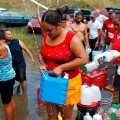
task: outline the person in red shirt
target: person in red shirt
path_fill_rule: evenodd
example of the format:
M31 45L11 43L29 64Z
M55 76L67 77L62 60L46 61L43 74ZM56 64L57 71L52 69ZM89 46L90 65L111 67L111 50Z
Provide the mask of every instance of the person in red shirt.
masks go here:
M113 23L116 30L114 33L114 36L111 43L110 42L110 46L109 49L112 50L118 50L116 51L120 52L120 14L116 15L115 15L113 19ZM118 55L114 57L113 57L112 61L113 59L115 66L116 64L116 70L114 78L114 80L113 80L111 85L106 87L108 90L114 91L114 88L120 91L120 55ZM120 100L119 98L119 102L120 104Z
M51 120L57 120L59 112L60 112L63 120L73 120L73 116L72 116L74 104L80 102L80 90L82 82L81 80L80 67L88 62L88 59L84 48L81 41L75 32L64 29L61 25L62 15L60 10L59 9L55 10L49 10L45 12L41 19L39 15L39 6L37 6L36 13L37 11L37 16L40 24L42 27L43 39L41 49L39 55L39 60L41 64L40 69L39 69L41 74L42 74L42 70L51 71L53 71L51 73L56 76L61 75L62 75L66 72L69 76L68 92L67 93L66 103L62 105L47 102L46 107L47 107L48 119ZM52 89L52 84L51 87Z
M106 48L107 47L106 49L107 51L109 47L108 46L109 46L113 38L114 34L113 34L115 29L114 28L113 21L112 21L114 14L114 13L113 9L111 9L108 11L109 15L108 17L110 17L104 21L103 24L102 30L103 32L102 31L103 39L105 40L102 41L101 42L105 41L104 42ZM100 43L102 44L104 43L102 43ZM106 33L106 34L105 35L105 33Z

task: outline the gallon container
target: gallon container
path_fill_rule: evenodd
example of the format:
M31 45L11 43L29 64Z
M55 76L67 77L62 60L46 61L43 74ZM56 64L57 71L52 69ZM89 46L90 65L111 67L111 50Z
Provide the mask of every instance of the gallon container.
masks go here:
M81 91L82 91L87 87L87 83L84 83L81 87Z
M94 60L95 56L101 54L102 52L102 50L93 50L92 53L92 60Z
M66 103L66 99L68 87L68 78L64 78L60 75L61 76L55 76L51 75L51 71L46 71L44 70L42 75L41 76L40 88L41 88L40 96L41 100L52 103L59 104L64 104Z
M113 56L115 56L120 55L120 51L119 53L117 50L107 50L113 54Z
M88 111L85 116L84 115L83 120L92 120L92 118L89 113Z
M81 104L86 105L91 105L92 103L92 92L90 88L90 87L87 86L86 89L85 87L83 91L81 91L81 98L80 96L81 100Z
M100 58L103 59L104 62L110 62L113 57L113 56L112 52L108 51L104 52L95 56L94 59L94 61L98 61Z
M94 61L87 63L87 64L82 66L82 69L84 72L89 71L93 71L96 67L97 69L99 65L98 61Z
M92 98L93 96L92 102L97 102L101 100L101 93L99 87L93 84L92 84L90 88L91 88L92 94Z
M86 52L88 59L89 57L89 55L91 51L91 48L85 47L86 48Z
M96 113L93 117L93 120L103 120L101 115L97 114Z

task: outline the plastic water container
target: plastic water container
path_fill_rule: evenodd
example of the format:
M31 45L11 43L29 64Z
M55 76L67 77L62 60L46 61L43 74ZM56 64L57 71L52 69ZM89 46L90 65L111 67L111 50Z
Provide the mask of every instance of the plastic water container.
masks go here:
M90 88L90 87L87 86L86 89L85 87L83 91L81 91L81 101L80 99L81 104L86 105L91 105L92 103L92 92Z
M92 99L93 97L92 102L97 102L101 100L101 93L99 87L93 84L92 84L90 88L92 92Z
M93 50L92 53L92 60L94 60L94 58L97 54L98 55L102 53L102 50Z
M103 120L101 115L97 114L96 113L93 117L93 120Z
M120 51L119 53L117 50L107 50L113 54L113 56L115 56L120 55Z
M82 66L82 69L84 72L89 71L93 71L94 69L99 67L99 65L98 61L93 61L91 62L90 62Z
M88 111L85 116L84 115L83 120L93 120Z
M57 104L65 104L66 102L67 93L68 87L68 78L64 78L60 75L61 76L53 76L51 75L51 71L46 71L44 70L42 75L41 75L40 90L41 88L40 96L41 100L52 103Z
M100 58L101 58L105 61L103 62L110 62L113 57L117 55L120 55L120 53L118 51L114 50L109 50L107 51L95 56L94 59L96 61Z
M87 83L84 83L81 87L81 91L82 91L87 87Z
M89 57L89 55L92 49L87 47L86 45L85 49L86 47L86 52L88 59Z

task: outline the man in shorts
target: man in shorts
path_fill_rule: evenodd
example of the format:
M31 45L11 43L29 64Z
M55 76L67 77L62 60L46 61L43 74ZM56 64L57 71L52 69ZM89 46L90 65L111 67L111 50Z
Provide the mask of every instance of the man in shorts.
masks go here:
M12 38L12 34L11 31L7 30L5 32L6 36L5 34L5 40L9 47L12 55L12 62L13 62L12 64L14 69L16 73L15 80L19 81L21 84L23 91L26 91L27 87L26 76L26 65L22 50L23 50L27 53L30 58L32 63L34 64L34 62L35 64L34 59L31 52L30 51L21 40L15 39Z

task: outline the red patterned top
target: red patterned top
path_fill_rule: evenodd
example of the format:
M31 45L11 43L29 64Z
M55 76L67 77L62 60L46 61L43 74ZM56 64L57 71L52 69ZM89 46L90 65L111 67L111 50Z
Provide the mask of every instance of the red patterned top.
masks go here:
M59 43L59 44L52 46L48 45L46 42L47 35L45 33L44 36L44 44L41 51L41 54L46 64L47 68L47 70L52 70L56 67L62 64L72 61L75 57L71 51L70 48L70 43L72 39L75 34L74 32L70 31L66 34L66 36L63 42ZM69 78L73 78L74 77L80 73L79 69L77 67L77 69L66 71L65 71L61 74L64 74L64 72L69 74Z
M119 30L115 31L113 40L112 41L113 45L113 49L118 51L119 53L120 51L120 36L118 36L118 31ZM119 59L115 61L115 64L120 64L120 57Z

